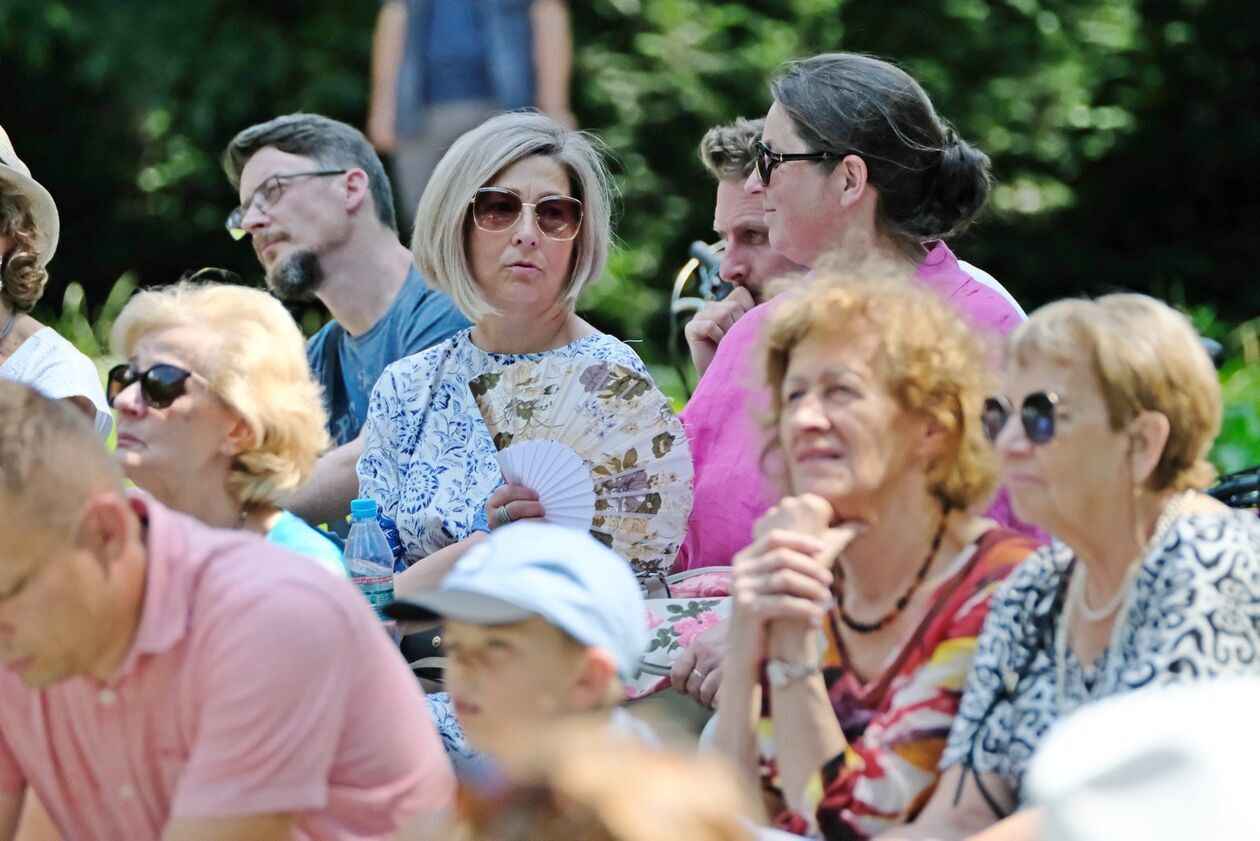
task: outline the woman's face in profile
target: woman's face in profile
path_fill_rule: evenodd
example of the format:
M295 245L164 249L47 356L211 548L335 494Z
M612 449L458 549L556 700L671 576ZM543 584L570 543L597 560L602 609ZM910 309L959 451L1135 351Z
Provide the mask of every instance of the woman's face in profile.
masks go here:
M158 329L139 338L128 361L139 374L161 363L198 374L183 381L183 392L166 407L155 407L146 399L140 382L133 382L116 395L114 405L117 417L117 440L115 455L128 478L163 501L173 498L172 492L221 474L225 477L232 459L238 451L231 434L243 421L209 386L204 375L205 360L211 357L215 341L209 328L191 325Z
M1008 489L1018 517L1056 534L1063 534L1063 524L1075 530L1114 509L1118 493L1132 493L1128 479L1128 432L1112 429L1100 385L1085 359L1061 360L1035 359L1024 365L1012 360L1001 377L1002 394L1010 408L1010 415L994 441L1001 465L1002 482ZM1053 435L1042 443L1034 443L1025 427L1023 415L1028 413L1032 424L1034 408L1045 405L1044 394L1053 395Z
M519 215L502 230L484 230L476 224L470 225L469 244L471 270L480 290L488 302L505 313L523 317L544 312L554 306L561 296L571 273L577 239L559 240L547 235L539 225L537 207L522 206ZM549 196L572 197L570 180L562 167L549 157L532 156L513 163L483 186L511 191L521 202L535 205Z

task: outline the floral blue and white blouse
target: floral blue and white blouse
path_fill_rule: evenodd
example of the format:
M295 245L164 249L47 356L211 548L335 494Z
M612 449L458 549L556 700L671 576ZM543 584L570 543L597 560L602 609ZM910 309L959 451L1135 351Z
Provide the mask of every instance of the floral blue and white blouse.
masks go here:
M491 354L472 343L470 327L419 353L397 361L384 370L373 391L364 427L364 452L357 466L361 496L376 499L381 509L380 520L394 553L399 570L485 527L484 505L493 491L502 481L495 447L468 386L470 379L525 361L536 362L548 358L586 358L612 362L646 375L642 362L629 346L606 334L593 334L551 351L523 354Z

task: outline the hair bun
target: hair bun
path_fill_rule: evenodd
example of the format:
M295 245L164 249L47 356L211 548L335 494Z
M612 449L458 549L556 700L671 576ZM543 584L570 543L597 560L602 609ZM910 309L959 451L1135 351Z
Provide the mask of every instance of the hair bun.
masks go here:
M949 237L964 230L986 203L991 187L990 162L988 156L962 139L951 126L946 125L937 170L920 207L907 221L907 227L928 239Z

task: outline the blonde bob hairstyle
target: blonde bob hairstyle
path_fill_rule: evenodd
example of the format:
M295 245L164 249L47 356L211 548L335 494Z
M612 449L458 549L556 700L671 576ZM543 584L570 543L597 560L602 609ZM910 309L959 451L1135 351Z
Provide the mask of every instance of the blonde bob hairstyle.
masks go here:
M115 353L129 359L142 337L160 330L178 327L200 327L211 340L198 357L198 372L225 403L244 419L252 434L252 442L232 463L228 487L241 503L275 504L282 494L300 485L310 473L318 456L330 446L321 389L310 371L301 332L282 304L264 291L236 285L182 281L168 287L140 292L128 301L115 322L110 343Z
M980 422L982 403L993 382L984 345L948 303L931 290L911 280L896 276L823 270L810 285L772 315L764 334L767 379L771 394L770 426L777 431L784 408L783 386L794 349L808 337L822 334L838 345L848 342L873 340L878 351L872 367L882 374L886 388L904 411L929 417L945 434L945 446L926 468L927 489L951 510L966 510L986 500L997 484L996 456L984 437ZM769 446L779 446L777 436Z
M508 167L528 157L541 156L554 160L569 176L571 195L583 203L583 218L575 243L572 267L561 297L572 311L582 290L603 274L611 241L611 182L596 139L581 132L568 130L535 110L498 114L458 138L438 163L418 205L412 243L414 261L430 286L447 294L466 317L474 323L500 313L484 299L469 262L469 239L473 226L469 208L476 192Z
M1099 383L1112 429L1119 430L1144 411L1164 415L1169 425L1168 440L1146 487L1154 492L1206 487L1216 475L1206 456L1222 425L1222 399L1215 369L1189 321L1174 309L1148 296L1137 294L1110 294L1094 300L1068 299L1041 307L1009 337L1006 349L1007 364L1028 365L1032 359L1049 359L1066 366L1085 366Z

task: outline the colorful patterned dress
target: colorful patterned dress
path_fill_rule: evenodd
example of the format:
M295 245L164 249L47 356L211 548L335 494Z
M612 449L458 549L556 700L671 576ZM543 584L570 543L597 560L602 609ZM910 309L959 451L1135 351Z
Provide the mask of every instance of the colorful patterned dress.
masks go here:
M826 840L865 839L913 818L930 797L939 778L938 763L951 727L991 598L1005 576L1038 546L1034 539L998 526L964 549L935 581L931 607L884 672L865 684L848 666L834 611L825 627L827 646L823 662L823 675L832 704L849 747L825 764L809 785L809 795L816 804L816 823ZM788 809L777 785L770 689L762 686L767 702L758 730L761 753L761 775L767 812L777 828L803 835L810 830L806 818Z

